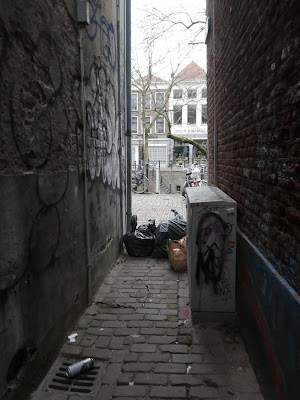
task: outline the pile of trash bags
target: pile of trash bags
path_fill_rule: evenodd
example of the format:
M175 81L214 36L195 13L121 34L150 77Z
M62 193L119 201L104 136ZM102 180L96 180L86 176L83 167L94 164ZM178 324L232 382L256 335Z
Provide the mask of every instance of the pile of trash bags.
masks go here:
M156 227L155 220L149 220L148 225L141 225L137 227L137 216L132 216L131 223L132 230L123 236L123 241L126 247L128 254L132 256L139 257L164 258L168 258L168 251L167 247L169 239L176 240L183 238L186 234L186 221L179 214L176 210L172 209L172 212L176 215L173 219L160 222Z
M149 221L148 225L140 225L137 229L136 225L137 221L137 217L134 215L131 220L131 225L132 229L131 232L127 232L123 237L123 241L126 247L128 254L132 256L139 257L145 257L151 255L155 246L155 232L156 228L154 220Z

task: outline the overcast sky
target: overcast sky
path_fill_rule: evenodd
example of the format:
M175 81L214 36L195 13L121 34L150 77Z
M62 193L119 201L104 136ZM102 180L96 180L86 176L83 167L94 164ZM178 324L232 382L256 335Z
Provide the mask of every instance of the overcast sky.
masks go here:
M173 14L172 18L177 18L177 21L181 20L188 24L189 16L194 20L199 18L198 13L204 10L204 14L200 14L200 19L205 22L205 10L206 0L131 0L132 14L132 45L133 61L134 65L138 65L138 69L146 76L148 65L147 58L142 50L145 49L145 36L148 31L147 25L151 25L152 18L145 19L147 15L147 10L150 11L155 8L167 14L181 12L181 14ZM163 56L164 62L159 62L153 69L153 74L165 79L170 78L170 73L180 64L178 71L181 70L192 61L196 62L198 65L206 71L206 44L200 44L192 46L188 44L194 39L195 33L199 28L199 24L192 30L187 30L182 26L177 24L160 38L155 41L154 50L155 62L159 56ZM204 42L204 33L196 40ZM156 25L154 29L158 32L161 25Z

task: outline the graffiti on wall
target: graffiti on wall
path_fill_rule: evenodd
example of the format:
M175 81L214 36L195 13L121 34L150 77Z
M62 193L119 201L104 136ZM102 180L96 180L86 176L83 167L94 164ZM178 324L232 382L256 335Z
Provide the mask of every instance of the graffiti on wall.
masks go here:
M48 160L52 152L57 150L57 146L65 139L68 133L68 120L66 108L61 96L62 78L61 66L55 41L47 32L41 32L36 43L32 42L25 32L22 36L16 35L13 40L17 49L9 53L6 65L19 65L20 69L13 82L9 97L9 109L13 138L17 149L24 163L29 167L42 168ZM39 54L39 57L32 57L32 54Z
M109 64L112 69L115 69L116 65L117 50L116 41L115 29L113 24L106 19L104 15L101 15L101 0L88 0L91 10L91 14L90 23L86 30L89 40L93 41L98 38L100 42L101 53Z
M198 249L198 253L196 273L196 280L199 285L200 281L200 270L202 270L206 284L212 284L216 294L220 294L220 291L226 295L230 296L230 285L224 273L223 269L224 259L227 248L227 237L231 232L232 228L230 224L224 222L220 216L214 212L206 212L201 217L198 223L196 242Z
M1 71L5 81L10 83L5 87L7 95L7 112L9 117L11 137L15 147L17 156L23 162L17 167L25 171L36 171L36 180L37 196L32 197L32 204L33 208L28 250L24 253L23 243L19 238L25 216L20 212L17 219L18 235L9 235L10 245L14 250L7 253L4 269L11 278L5 280L1 287L6 288L15 284L23 276L27 266L24 261L28 256L30 269L36 272L43 270L52 262L59 244L60 228L60 218L57 205L64 196L68 185L68 164L65 156L64 143L69 134L68 113L62 91L62 85L63 77L57 44L50 33L43 31L39 32L34 42L25 29L20 36L17 31L7 35L8 47L12 50L5 53L5 62ZM53 172L57 165L57 159L60 163L61 172ZM16 213L13 203L10 209L10 213ZM14 70L13 79L7 79ZM19 194L13 191L12 199ZM48 173L43 174L46 164Z
M37 214L33 221L30 242L30 260L31 268L36 272L42 271L42 270L47 268L55 258L56 251L58 248L60 236L61 224L60 215L58 209L58 204L64 197L68 186L69 176L68 172L62 171L56 171L58 172L47 173L38 175L37 182L38 195L40 200L43 205Z
M86 104L86 121L87 151L88 165L91 179L102 177L103 182L112 185L113 189L120 188L119 157L119 137L118 128L119 120L117 114L116 97L114 87L109 77L104 68L94 63L90 69L89 76L85 84Z
M8 34L3 27L5 40L0 42L0 52L3 58L0 62L0 72L3 77L1 88L6 101L5 108L11 135L11 140L21 163L16 168L24 168L24 171L37 171L37 196L33 198L33 208L28 249L24 257L30 257L30 268L36 272L46 269L52 262L59 246L61 227L59 204L63 200L68 187L69 157L65 155L70 142L70 131L75 128L78 139L78 171L81 167L80 157L83 157L82 146L82 121L80 77L73 81L72 96L69 96L67 87L63 88L63 84L68 82L64 79L61 52L58 42L50 32L46 31L37 32L34 38L30 36L32 32L23 29L21 34L17 31ZM119 119L117 111L117 95L109 74L110 70L93 63L84 81L86 97L85 109L86 113L87 157L89 173L92 180L99 178L105 183L115 188L120 187L120 164ZM25 267L19 263L17 249L22 252L22 244L16 235L10 238L10 246L13 250L9 252L4 266L5 278L0 286L4 289L13 285L24 275ZM116 60L114 50L109 51L104 49L116 49L114 26L103 18L99 20L101 24L104 57L109 60L112 68L116 65ZM93 2L96 8L94 18L100 11L100 2ZM20 219L15 223L16 227L22 224L24 216L20 215ZM73 117L74 111L77 116L77 125ZM7 79L12 72L15 79ZM74 109L69 104L72 97ZM95 27L95 20L89 28ZM56 173L57 168L61 171Z
M265 320L262 310L256 298L254 285L253 284L250 275L245 266L241 265L239 269L240 271L240 282L242 286L242 292L244 297L247 301L247 304L251 306L258 328L266 346L270 340L270 332ZM275 353L273 345L270 345L270 349L268 351L268 357L270 361L272 369L272 373L273 377L280 400L287 400L284 389L283 383L280 377L279 371L276 360Z

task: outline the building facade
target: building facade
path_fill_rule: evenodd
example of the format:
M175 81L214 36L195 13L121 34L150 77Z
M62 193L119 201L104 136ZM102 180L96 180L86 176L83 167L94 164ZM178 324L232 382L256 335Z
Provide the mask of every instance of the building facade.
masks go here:
M172 124L172 134L179 137L184 137L196 141L207 151L207 101L206 74L204 70L199 67L196 63L192 62L177 75L175 77L175 85L172 91L170 98L169 106ZM185 144L175 141L172 145L173 164L178 165L187 164L189 165L196 160L205 164L205 160L201 155L191 144Z
M166 101L165 110L171 123L171 133L176 136L181 137L185 137L196 141L206 149L207 147L207 115L206 92L206 73L196 63L192 62L178 74L169 80L163 80L156 76L152 76L148 84L149 88L144 94L145 85L133 82L132 89L132 161L133 165L140 165L143 159L143 154L145 137L144 126L148 126L156 119L150 130L148 142L149 158L150 164L157 164L160 160L160 166L165 167L175 165L190 165L194 160L205 161L191 144L185 144L167 138L168 130L167 119L162 115L157 116L157 111L162 104ZM145 125L143 123L143 109L145 112Z
M132 165L139 165L142 163L144 151L145 139L144 125L142 119L142 108L145 112L145 124L149 127L153 123L149 133L148 146L150 164L156 164L159 160L164 167L169 165L170 140L167 137L167 128L165 118L162 116L157 116L157 108L165 105L169 84L169 82L163 80L156 76L152 76L148 86L149 86L149 90L145 91L143 96L143 90L140 85L133 83L131 99L132 117Z

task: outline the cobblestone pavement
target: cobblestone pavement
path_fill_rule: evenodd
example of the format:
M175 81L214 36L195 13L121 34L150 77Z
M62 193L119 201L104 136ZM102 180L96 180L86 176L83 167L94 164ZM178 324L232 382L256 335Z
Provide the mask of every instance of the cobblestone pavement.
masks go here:
M155 194L151 193L147 194L138 194L132 193L132 214L137 215L138 219L138 225L147 224L149 219L155 219L157 224L162 221L174 218L174 214L170 209L175 209L182 217L186 218L186 199L180 194Z
M170 399L188 400L208 399L263 400L257 380L250 363L242 340L239 334L238 325L233 323L204 323L193 326L189 307L188 272L179 274L173 271L167 259L157 259L133 257L123 254L101 285L93 300L72 331L61 350L59 356L37 391L32 394L32 400L124 400L153 399L157 400ZM166 196L138 195L133 200L133 210L138 216L141 222L154 218L158 222L172 216L172 212L167 208L175 208L185 216L185 207L180 197ZM72 379L65 377L66 366L87 357L92 357L95 363L94 368L88 372Z

